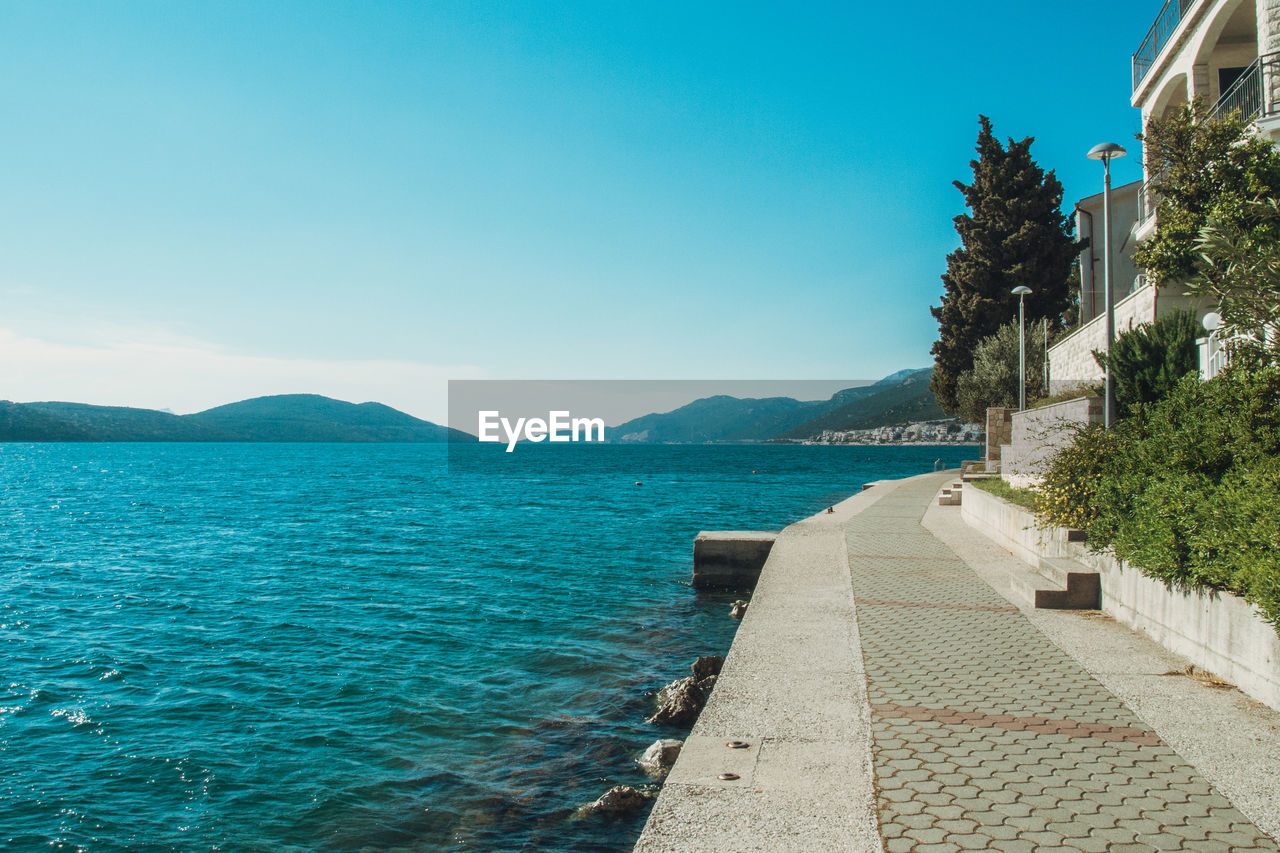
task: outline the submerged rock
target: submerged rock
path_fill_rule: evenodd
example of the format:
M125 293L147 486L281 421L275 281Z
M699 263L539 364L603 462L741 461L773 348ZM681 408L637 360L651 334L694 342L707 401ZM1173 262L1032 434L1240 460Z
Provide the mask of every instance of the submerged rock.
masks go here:
M623 785L613 787L594 802L585 807L586 812L596 814L629 814L645 806L650 798L633 786Z
M735 619L740 619L744 616L748 606L748 602L744 600L736 600L732 603L729 615Z
M636 762L644 772L651 776L658 777L665 776L675 762L683 745L683 741L671 739L660 739L651 744L645 751L642 757Z
M688 677L671 683L658 692L659 707L656 713L646 721L651 724L679 726L687 726L693 723L704 706L707 698L694 677Z

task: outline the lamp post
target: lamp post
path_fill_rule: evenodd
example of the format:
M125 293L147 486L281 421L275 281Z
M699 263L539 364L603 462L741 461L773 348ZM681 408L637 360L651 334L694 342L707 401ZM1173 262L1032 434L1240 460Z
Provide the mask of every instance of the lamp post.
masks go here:
M1106 310L1106 338L1104 351L1107 356L1107 365L1105 369L1105 403L1104 428L1111 429L1114 411L1114 396L1109 357L1114 336L1114 313L1111 265L1110 192L1111 188L1110 161L1126 155L1126 149L1115 143L1102 143L1093 147L1087 154L1088 159L1101 160L1104 165L1104 299Z
M1019 297L1019 333L1020 337L1018 386L1019 394L1019 411L1026 410L1025 399L1026 372L1025 365L1025 296L1033 292L1029 287L1019 285L1010 292Z

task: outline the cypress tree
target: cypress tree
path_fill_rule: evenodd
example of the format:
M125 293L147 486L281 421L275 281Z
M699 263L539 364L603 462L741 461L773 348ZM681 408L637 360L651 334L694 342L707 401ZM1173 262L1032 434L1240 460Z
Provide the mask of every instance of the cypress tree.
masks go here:
M939 337L931 350L936 359L930 385L944 411L958 412L957 378L972 367L975 346L1017 316L1018 298L1010 292L1023 284L1033 291L1026 299L1027 322L1047 318L1052 328L1060 328L1062 315L1070 300L1068 281L1072 262L1079 248L1071 234L1071 221L1062 211L1063 188L1053 171L1045 172L1030 156L1031 137L1003 145L994 135L989 117L979 116L981 127L976 146L977 159L970 162L974 177L969 186L955 180L954 185L963 193L968 212L953 219L962 246L947 256L948 267L942 278L945 288L941 306L929 309L939 324Z

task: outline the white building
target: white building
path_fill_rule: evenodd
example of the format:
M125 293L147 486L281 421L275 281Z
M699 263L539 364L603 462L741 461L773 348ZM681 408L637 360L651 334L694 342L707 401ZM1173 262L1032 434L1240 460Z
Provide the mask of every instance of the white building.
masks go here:
M1161 118L1201 97L1220 115L1238 110L1267 138L1280 142L1280 0L1166 0L1132 58L1133 76L1132 105L1141 111L1144 129L1152 118ZM1113 300L1116 333L1152 320L1178 307L1193 307L1202 315L1213 306L1183 297L1181 287L1157 287L1147 282L1131 261L1132 249L1155 232L1158 201L1147 189L1151 176L1144 163L1144 181L1112 189ZM1100 384L1104 376L1091 353L1105 346L1105 303L1103 299L1101 194L1081 200L1076 207L1079 238L1091 240L1081 255L1081 327L1049 350L1051 393L1056 393L1083 385Z

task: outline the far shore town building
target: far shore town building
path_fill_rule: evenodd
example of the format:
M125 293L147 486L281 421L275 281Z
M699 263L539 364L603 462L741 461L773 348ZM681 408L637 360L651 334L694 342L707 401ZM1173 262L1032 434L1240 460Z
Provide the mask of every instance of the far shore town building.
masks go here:
M1274 142L1280 139L1280 0L1167 0L1132 57L1132 105L1141 111L1143 127L1198 98L1212 106L1214 116L1239 111L1260 135ZM1213 308L1211 303L1188 299L1178 285L1156 287L1132 262L1133 249L1155 232L1159 200L1148 188L1153 176L1144 162L1144 180L1112 189L1112 299L1116 334L1179 308L1192 308L1201 317ZM1091 353L1105 347L1105 309L1103 275L1102 193L1081 200L1076 206L1077 235L1088 242L1081 255L1081 326L1049 350L1051 395L1102 382L1104 374ZM1216 370L1218 342L1210 335L1201 341L1202 372L1207 378Z
M980 444L984 439L984 430L980 425L959 423L953 419L918 422L901 425L839 431L825 430L812 442L820 444L855 444L859 445L878 444Z

